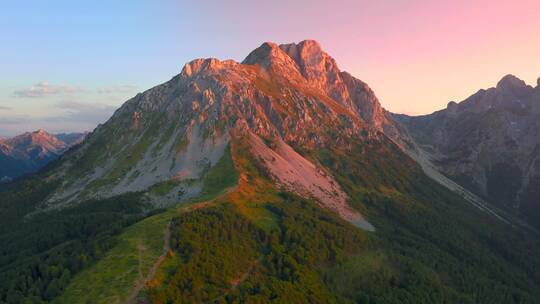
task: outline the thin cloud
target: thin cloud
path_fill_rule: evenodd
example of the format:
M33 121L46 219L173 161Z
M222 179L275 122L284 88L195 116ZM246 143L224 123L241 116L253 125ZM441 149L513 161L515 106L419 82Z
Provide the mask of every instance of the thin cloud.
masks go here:
M113 114L117 107L101 104L95 104L85 103L74 101L63 101L56 104L56 107L62 109L66 110L66 114L61 116L55 117L51 117L50 120L65 120L77 122L95 123L96 125L105 121Z
M32 119L27 115L12 115L8 116L0 116L0 127L3 125L18 125L27 123Z
M137 88L137 86L133 85L116 85L112 86L108 86L99 88L95 91L100 94L106 94L123 93L127 93L134 92Z
M12 108L4 106L0 106L0 110L11 110Z
M62 94L67 94L79 92L83 91L79 87L68 85L55 85L51 84L47 81L44 81L27 88L14 91L14 96L24 98L41 98L46 96Z

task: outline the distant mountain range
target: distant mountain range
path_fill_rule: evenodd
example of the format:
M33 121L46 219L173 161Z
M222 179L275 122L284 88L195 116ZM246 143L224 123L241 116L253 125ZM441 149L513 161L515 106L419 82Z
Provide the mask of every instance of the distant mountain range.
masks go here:
M34 132L29 132L10 138L0 138L0 182L7 182L26 174L34 172L43 167L51 161L56 159L70 147L83 141L87 133L64 133L53 135L41 129Z
M500 80L496 87L480 90L460 103L450 102L446 108L429 115L419 116L394 115L395 119L404 124L420 148L429 157L435 166L450 178L482 197L487 201L507 210L513 210L520 215L527 218L533 223L540 227L540 78L536 87L529 86L523 81L512 75L507 75Z

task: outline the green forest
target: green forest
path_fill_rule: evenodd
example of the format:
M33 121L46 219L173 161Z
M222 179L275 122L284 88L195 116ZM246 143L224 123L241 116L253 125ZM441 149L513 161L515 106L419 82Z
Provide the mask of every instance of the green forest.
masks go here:
M46 303L60 294L75 274L90 266L107 252L115 243L114 236L121 232L123 228L128 226L147 216L159 211L148 212L148 207L140 201L138 193L132 193L111 199L86 201L74 207L35 213L29 213L55 187L40 180L39 176L35 176L11 186L1 192L0 213L2 217L2 224L0 228L0 296L0 303Z

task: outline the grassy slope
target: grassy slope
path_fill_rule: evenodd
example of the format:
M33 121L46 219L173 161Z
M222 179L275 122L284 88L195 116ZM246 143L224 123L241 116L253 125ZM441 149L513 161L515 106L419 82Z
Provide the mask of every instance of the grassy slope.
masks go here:
M109 251L105 257L98 261L95 265L75 276L62 295L54 300L53 303L121 303L126 299L139 276L139 266L145 275L160 254L163 247L163 231L167 223L174 215L175 211L171 211L150 217L127 228L118 238L117 245Z
M168 210L163 213L155 215L135 224L127 229L119 236L117 245L92 267L75 276L62 295L56 299L54 303L121 303L127 298L139 277L139 265L141 267L144 278L153 264L162 252L163 244L163 232L168 222L180 213L185 211L190 204L188 203ZM224 155L216 165L210 169L203 179L203 189L202 196L193 202L212 199L236 183L238 177L231 160L230 150L226 149ZM142 246L145 250L138 250Z

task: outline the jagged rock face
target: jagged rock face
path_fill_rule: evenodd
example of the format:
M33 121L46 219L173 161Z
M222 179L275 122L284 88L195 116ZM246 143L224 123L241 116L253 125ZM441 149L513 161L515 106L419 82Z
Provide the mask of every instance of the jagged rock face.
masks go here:
M295 44L276 45L271 43L266 43L247 57L243 63L248 64L258 63L280 75L290 75L291 80L301 79L301 83L307 82L308 86L315 88L325 93L329 97L338 102L350 110L357 113L367 126L382 131L387 128L387 132L398 132L395 125L389 115L381 106L374 93L367 84L355 78L345 71L340 71L334 59L324 52L316 41L308 40Z
M82 133L75 133L63 134L68 138L64 141L55 135L50 134L41 129L34 132L29 132L10 138L0 140L0 182L6 182L22 175L36 171L51 161L57 158L71 146L82 141L86 134Z
M242 63L212 59L196 59L185 65L180 73L169 81L137 95L118 109L109 121L95 130L80 148L64 157L65 163L55 172L55 176L62 176L63 182L59 190L47 200L50 206L59 205L92 197L107 197L130 191L142 191L158 183L171 180L181 183L190 180L189 193L196 194L201 188L197 183L209 167L217 163L232 138L253 134L264 141L276 141L295 149L314 149L320 147L346 147L365 138L383 138L381 131L397 127L380 105L373 92L366 84L339 70L334 60L314 41L305 41L298 44L277 45L273 43L265 43L248 55ZM297 180L311 190L322 185L316 185L315 181L329 185L328 179ZM291 179L278 178L285 185L295 184ZM323 199L327 196L324 191L310 194ZM332 209L339 213L349 209L342 206ZM349 214L349 219L359 220L359 215Z
M425 116L413 117L399 115L395 117L403 123L422 148L433 156L435 162L442 171L476 192L488 197L490 201L521 209L535 205L540 210L540 196L537 190L540 177L539 165L540 149L540 86L533 88L511 74L501 79L495 88L479 91L460 103L451 102L446 109Z

